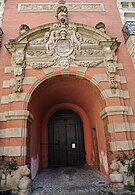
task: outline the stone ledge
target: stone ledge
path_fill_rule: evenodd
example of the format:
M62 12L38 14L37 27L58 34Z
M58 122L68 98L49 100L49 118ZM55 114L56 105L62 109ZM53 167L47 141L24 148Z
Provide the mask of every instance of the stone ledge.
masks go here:
M133 115L133 112L131 107L125 106L107 106L109 107L105 107L100 113L100 117L103 119L107 117L107 116L116 115Z

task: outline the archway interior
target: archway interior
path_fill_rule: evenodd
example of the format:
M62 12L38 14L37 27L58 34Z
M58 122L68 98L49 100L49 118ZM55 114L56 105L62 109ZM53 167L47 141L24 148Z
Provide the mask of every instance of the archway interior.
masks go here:
M79 114L82 120L84 132L84 141L86 157L86 162L88 165L93 163L95 164L99 164L100 168L103 172L107 173L107 167L105 167L102 161L102 156L99 154L106 154L106 141L103 124L99 114L101 110L104 106L104 102L101 98L99 92L95 86L91 85L89 81L85 79L81 79L71 75L66 77L64 76L58 76L52 79L47 80L41 83L34 91L32 95L29 103L28 108L33 115L34 119L29 130L30 132L30 149L31 163L32 167L38 167L43 168L48 167L48 121L52 114L61 109L71 109L75 111L75 112Z
M48 136L48 166L73 166L84 165L86 161L85 158L84 138L83 129L83 124L81 119L79 115L75 112L71 110L67 109L63 109L54 113L52 117L49 119Z

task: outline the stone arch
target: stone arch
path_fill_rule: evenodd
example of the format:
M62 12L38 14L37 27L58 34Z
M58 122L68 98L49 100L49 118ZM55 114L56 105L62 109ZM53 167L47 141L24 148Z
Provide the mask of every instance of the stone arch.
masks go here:
M105 133L103 121L100 119L99 114L102 109L101 106L98 110L95 116L96 117L92 119L92 113L90 114L91 111L86 110L86 107L91 107L92 103L89 105L88 101L84 100L84 96L76 101L78 91L81 95L85 93L80 89L86 87L87 84L87 91L92 91L92 89L96 87L90 84L89 80L84 78L77 78L75 74L74 76L73 74L64 77L63 75L58 75L53 78L54 79L49 79L45 80L35 88L36 89L32 92L30 101L29 101L27 110L28 110L33 114L34 118L34 120L36 119L37 121L37 117L36 113L42 112L40 107L45 107L43 108L47 111L46 112L41 114L42 120L37 122L33 120L32 134L30 135L34 136L34 132L36 133L35 138L37 138L37 130L35 129L42 129L41 132L43 133L41 137L45 139L44 140L36 141L32 138L34 146L35 148L36 143L40 142L44 145L44 141L47 142L47 131L48 127L47 127L49 116L54 112L60 109L64 108L64 109L68 108L78 113L82 119L84 127L85 142L85 146L86 152L87 153L86 158L87 164L100 163L99 164L101 171L107 174L108 172L107 151L105 137L107 132ZM46 150L44 155L42 154L42 158L39 157L39 159L42 159L40 164L43 168L47 167L47 150ZM32 162L34 162L33 158L34 159L37 159L37 154L42 153L42 149L42 147L40 152L37 151L36 153L32 152ZM78 82L80 79L80 86L74 96L74 91L72 85L68 84L71 82L75 87L74 89L78 89L77 88ZM104 102L100 96L100 92L98 93L97 93L97 89L94 90L96 91L91 94L98 94L94 98L98 100L100 99ZM64 87L65 84L69 86L65 89L65 94L60 92L64 89L61 85L60 90L59 88L61 82ZM92 136L98 136L97 141L96 139L94 144L93 142L92 144ZM53 91L57 86L58 90L57 92L58 94L62 93L61 94L61 96L55 94ZM40 94L41 99L39 100L34 98L40 93L41 91L42 93L43 94ZM34 127L38 122L40 125L41 121L43 125L41 126ZM71 90L73 94L68 93L66 94L67 89ZM45 90L44 94L40 89L37 93L38 88L41 88ZM35 101L39 108L34 108L34 103ZM56 103L51 97L56 97L53 99L57 99ZM57 83L56 87L52 87L52 85ZM45 85L49 86L49 90L48 92L48 88L45 87ZM94 153L93 147L96 147L95 150L95 154ZM98 163L99 159L99 157L102 162ZM99 138L101 138L100 134L102 134L102 140ZM98 154L97 146L99 148L99 152ZM48 96L50 100L45 100L45 98L48 99ZM94 99L92 95L91 100L93 99L94 102ZM94 129L96 126L97 130L95 131ZM45 106L50 105L49 108ZM43 103L42 104L44 98L45 102ZM80 102L81 105L77 104ZM98 142L98 146L96 145L97 143L96 142ZM99 104L98 104L96 109L97 109ZM105 164L103 161L104 158ZM34 93L35 93L35 97L34 97ZM92 155L96 155L96 157ZM37 149L34 150L38 150L38 147ZM44 85L44 87L41 86ZM60 99L60 101L57 100ZM87 97L87 93L86 96Z
M49 74L52 76L47 77L47 75L44 76L36 80L30 87L25 96L24 101L25 102L27 103L24 105L24 109L26 109L27 111L28 104L33 93L35 89L39 87L42 83L50 79L53 79L58 76L65 76L65 77L69 76L73 76L77 77L81 79L84 79L88 81L90 85L92 85L99 91L100 95L101 93L105 88L104 86L100 85L98 85L99 82L98 77L96 78L97 77L93 78L90 74L89 77L85 76L86 69L83 66L79 71L79 73L75 72L68 72L63 74L62 72L57 72L57 73L53 75L53 70L55 70L55 68L50 70ZM105 103L106 106L107 104L107 99L104 99L102 95L101 96L101 97ZM107 92L105 90L104 95L104 96L108 96ZM105 81L107 81L107 75L105 78Z
M131 115L133 110L129 107L123 106L121 104L120 98L126 98L121 94L121 89L119 84L120 80L117 79L116 75L118 66L117 57L115 53L118 48L119 43L116 38L112 38L105 33L95 28L80 24L71 23L66 27L62 28L58 22L54 24L49 24L40 26L33 29L26 28L28 31L21 33L15 40L10 40L8 44L5 45L8 50L12 55L12 66L14 73L14 83L11 87L15 87L15 92L12 96L16 96L16 100L13 100L13 105L15 101L23 101L22 107L26 112L24 118L25 122L24 126L26 127L27 119L29 119L28 106L36 90L41 87L45 83L50 82L60 77L65 79L69 78L69 80L73 77L77 79L80 78L80 81L89 83L89 89L91 89L97 94L97 98L101 102L102 108L98 109L98 124L92 124L92 127L102 126L102 131L103 133L107 132L109 121L113 121L113 117L116 113L120 115L120 121L124 120L122 115ZM106 173L108 172L107 163L107 153L110 148L108 143L108 149L105 145L106 151L101 150L99 153L100 165L101 170ZM77 105L80 104L64 100L65 104L70 103ZM69 35L61 35L59 33L63 30ZM59 34L60 35L55 39L53 33ZM117 98L115 105L111 98ZM66 48L60 49L62 45L66 45ZM32 156L34 163L36 157ZM31 116L31 121L34 121ZM106 146L106 141L103 142ZM108 135L107 139L110 141ZM68 62L65 60L68 59Z

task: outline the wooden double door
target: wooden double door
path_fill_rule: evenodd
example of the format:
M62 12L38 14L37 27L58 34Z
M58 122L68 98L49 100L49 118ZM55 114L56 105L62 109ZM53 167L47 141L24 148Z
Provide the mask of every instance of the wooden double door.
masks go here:
M86 161L85 157L84 138L82 121L78 114L73 111L67 109L63 109L63 110L58 111L51 117L49 121L48 142L48 156L49 166L71 166L84 165Z

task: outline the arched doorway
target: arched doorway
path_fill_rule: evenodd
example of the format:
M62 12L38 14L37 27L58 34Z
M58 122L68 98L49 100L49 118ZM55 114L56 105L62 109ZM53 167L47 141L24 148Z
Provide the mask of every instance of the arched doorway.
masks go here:
M85 158L84 138L82 121L79 115L73 111L68 109L63 109L58 111L53 114L49 121L48 128L48 154L49 166L69 166L84 165L86 161Z
M100 170L106 174L108 170L106 146L106 140L103 122L101 119L99 114L104 104L100 96L100 91L97 90L97 88L90 84L90 82L86 79L82 79L78 78L74 75L70 75L67 77L59 75L52 79L44 80L34 91L29 102L29 109L33 116L33 120L30 126L30 146L31 166L31 170L33 177L35 176L37 171L51 166L48 158L50 152L48 146L53 143L48 143L48 132L49 134L48 125L49 121L53 118L54 114L61 110L66 109L71 110L75 112L78 118L80 116L82 120L83 126L84 140L86 160L87 165L95 164L100 167ZM62 154L60 158L63 158Z

